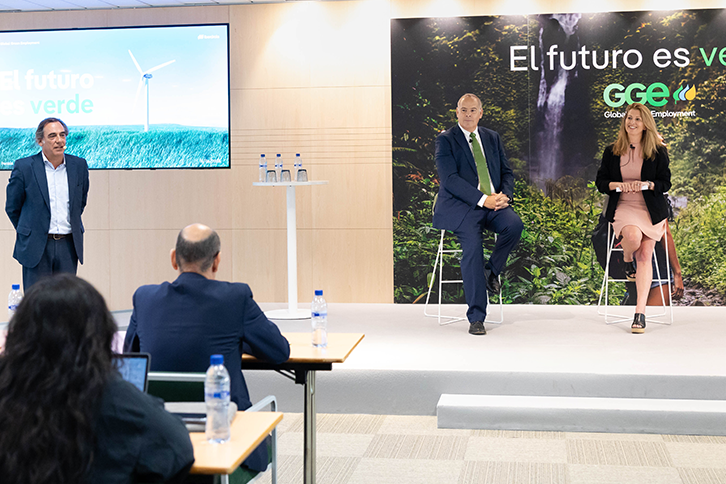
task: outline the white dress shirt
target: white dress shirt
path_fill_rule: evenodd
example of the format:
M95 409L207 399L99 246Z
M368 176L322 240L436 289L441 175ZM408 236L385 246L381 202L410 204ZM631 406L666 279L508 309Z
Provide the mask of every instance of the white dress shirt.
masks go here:
M70 234L72 231L70 219L69 190L67 168L65 160L55 169L43 152L43 158L48 187L51 216L50 225L48 231L49 234Z

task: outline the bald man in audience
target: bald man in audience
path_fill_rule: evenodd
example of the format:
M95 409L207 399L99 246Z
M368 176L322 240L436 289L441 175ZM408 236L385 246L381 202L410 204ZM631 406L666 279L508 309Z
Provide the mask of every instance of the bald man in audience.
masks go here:
M124 344L124 352L143 352L151 354L151 371L206 372L212 354L222 354L231 379L231 399L242 411L252 406L241 370L241 356L243 351L263 360L278 364L289 359L289 344L276 325L269 321L253 299L252 293L248 284L217 281L216 277L221 261L219 235L210 228L201 224L193 224L184 228L177 237L176 246L171 252L171 266L180 273L175 282L141 286L133 295L133 311ZM245 466L255 471L265 471L268 462L267 449L261 444L244 462Z

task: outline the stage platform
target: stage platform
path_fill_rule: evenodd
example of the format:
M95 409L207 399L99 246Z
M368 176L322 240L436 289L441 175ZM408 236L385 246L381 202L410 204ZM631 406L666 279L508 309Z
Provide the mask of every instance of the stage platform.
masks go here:
M439 327L437 320L423 316L423 305L329 303L329 332L363 332L366 336L344 364L335 365L332 372L319 372L317 382L317 411L321 413L352 413L398 415L435 415L441 394L629 398L726 401L726 307L674 307L674 325L649 324L644 335L631 335L628 324L606 325L594 306L505 305L503 325L487 325L487 336L469 336L467 321ZM267 394L277 395L281 411L302 412L302 387L281 376L265 371L245 371L253 402ZM310 320L276 321L283 332L308 332ZM465 305L446 305L446 313L464 315ZM127 325L128 313L116 313L120 327ZM284 308L284 304L263 304L263 310ZM625 314L633 314L631 307L622 309Z

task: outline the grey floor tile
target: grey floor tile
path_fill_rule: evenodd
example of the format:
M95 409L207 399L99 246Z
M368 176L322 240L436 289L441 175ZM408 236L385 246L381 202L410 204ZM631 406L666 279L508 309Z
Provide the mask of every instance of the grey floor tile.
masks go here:
M373 434L377 433L385 420L386 416L382 415L352 414L317 414L316 427L318 433L344 433ZM298 432L302 432L304 427L304 420L301 418L288 428L288 431Z
M384 421L378 432L380 434L417 435L441 435L464 436L470 436L475 431L468 429L439 429L437 426L437 416L402 416L396 415L394 416L386 416Z
M463 465L463 461L408 460L400 459L372 459L362 458L358 464L347 484L431 484L454 483L458 477Z
M376 435L372 441L364 456L366 458L418 459L437 460L463 460L468 442L468 437L419 435Z
M458 484L569 484L566 464L534 463L506 462L488 462L466 461L459 477Z
M693 443L703 443L722 444L726 444L726 436L708 436L686 435L663 435L662 437L665 442Z
M366 452L374 437L374 434L368 434L318 433L316 440L316 450L317 456L338 457L362 457ZM303 455L304 443L304 436L302 432L287 432L278 438L278 454L298 456Z
M569 464L568 468L570 484L683 484L676 468L669 467L638 467L595 465L575 465Z
M587 440L567 440L567 463L572 464L593 465L638 466L671 467L672 463L664 442L623 441L607 440L603 441Z
M683 484L726 484L726 469L704 469L692 468L694 469L679 468L678 471Z
M317 484L348 484L350 478L361 459L355 458L346 458L318 457L317 462ZM303 461L302 456L278 456L278 484L303 484ZM268 470L255 484L271 484L271 474Z
M670 454L675 467L692 468L707 468L726 469L726 445L720 444L667 442L665 444Z
M465 460L478 461L509 462L529 462L552 463L567 463L566 440L517 439L474 437L470 437L465 456Z

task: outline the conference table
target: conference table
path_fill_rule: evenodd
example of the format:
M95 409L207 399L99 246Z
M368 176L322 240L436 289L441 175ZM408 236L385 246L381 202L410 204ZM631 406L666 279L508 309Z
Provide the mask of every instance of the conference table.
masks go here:
M283 418L283 414L278 412L238 412L231 426L231 440L223 444L214 444L207 442L205 432L190 432L190 438L193 446L195 462L190 471L191 474L221 475L223 484L229 482L229 477L249 455L266 437Z
M364 333L328 333L328 342L326 348L318 348L311 346L311 333L291 333L283 332L290 344L290 358L284 363L277 365L259 360L245 353L242 358L242 370L274 370L298 384L304 385L304 484L315 484L316 478L316 407L316 371L331 371L333 363L343 363L364 337Z

